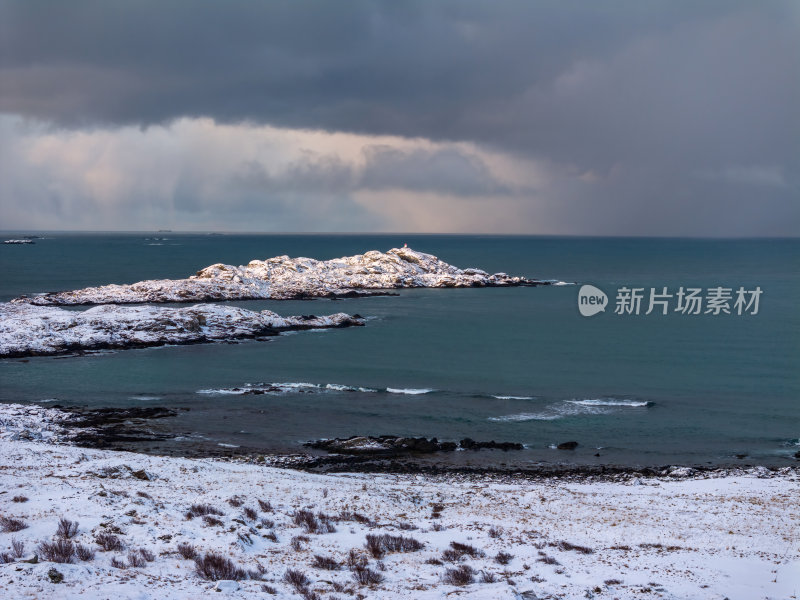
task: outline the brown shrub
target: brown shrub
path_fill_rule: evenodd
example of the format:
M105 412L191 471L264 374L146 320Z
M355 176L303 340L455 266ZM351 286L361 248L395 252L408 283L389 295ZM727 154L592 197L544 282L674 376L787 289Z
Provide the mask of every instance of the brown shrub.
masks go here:
M75 553L75 549L74 545L71 541L63 539L59 539L53 542L44 542L40 543L37 549L37 553L46 560L58 563L69 563L73 561L73 557Z
M442 578L445 584L457 586L464 586L474 582L475 571L469 565L462 565L452 569L447 569Z

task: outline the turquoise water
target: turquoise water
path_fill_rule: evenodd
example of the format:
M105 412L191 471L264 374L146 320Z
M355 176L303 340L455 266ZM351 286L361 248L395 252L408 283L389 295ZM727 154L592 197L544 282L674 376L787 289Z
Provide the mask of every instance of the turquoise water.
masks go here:
M359 313L369 319L366 327L284 335L266 342L157 348L75 357L0 361L0 401L37 402L50 399L95 406L156 405L191 407L173 425L189 439L266 449L297 449L302 441L322 437L386 433L523 442L527 449L513 456L487 452L485 460L637 464L754 462L789 465L800 448L800 240L659 240L472 236L350 235L52 234L30 246L0 246L0 301L23 294L166 277L184 277L214 262L238 264L282 254L323 259L403 245L434 254L454 265L597 286L613 297L619 287L727 287L762 288L759 315L614 315L613 310L585 319L577 310L578 285L504 289L401 290L399 296L333 301L241 302L237 305L287 314ZM334 384L375 389L367 392L306 387L258 397L202 392L264 382ZM579 441L578 450L567 455L549 446L568 440ZM433 390L415 395L385 390Z

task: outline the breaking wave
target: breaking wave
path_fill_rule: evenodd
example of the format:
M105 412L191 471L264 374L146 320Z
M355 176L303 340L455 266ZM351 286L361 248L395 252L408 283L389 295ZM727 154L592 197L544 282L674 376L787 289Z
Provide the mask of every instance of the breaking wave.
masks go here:
M307 393L342 392L376 393L381 390L372 388L339 384L334 383L320 384L305 382L276 382L272 383L246 384L242 387L202 389L197 391L198 394L222 395L269 394Z
M540 411L519 413L488 418L489 421L498 422L520 422L536 420L549 421L575 416L598 415L608 415L617 413L621 410L628 408L646 408L653 405L651 401L610 398L598 398L594 399L568 400L551 404Z
M535 420L544 420L544 421L560 419L563 415L558 414L540 413L522 413L518 414L514 414L495 417L491 417L487 420L495 422L519 422Z
M598 406L621 407L647 407L653 404L648 401L627 400L608 398L599 398L597 399L569 400L568 402L574 404L586 406Z

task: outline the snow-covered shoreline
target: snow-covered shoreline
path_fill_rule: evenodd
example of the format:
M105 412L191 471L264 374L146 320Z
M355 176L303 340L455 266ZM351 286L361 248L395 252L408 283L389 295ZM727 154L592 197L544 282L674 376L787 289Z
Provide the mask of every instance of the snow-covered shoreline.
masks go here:
M188 544L201 554L212 551L232 560L252 577L227 586L239 589L219 594L239 598L430 598L731 598L791 598L800 590L799 482L797 469L743 471L735 475L706 474L699 478L662 477L586 483L559 479L532 481L456 475L314 474L213 459L187 459L88 449L60 444L54 409L0 404L0 516L21 521L28 527L15 532L0 532L0 550L10 562L0 565L0 596L11 598L195 598L207 596L218 585L197 575L194 562L179 555L178 544ZM13 557L12 539L23 543L22 558L31 557L39 543L53 541L60 517L80 523L71 541L95 552L93 559L63 565L43 559L33 565ZM365 544L369 534L417 539L423 547L407 542L405 550L374 557ZM448 571L464 566L472 568L474 582L461 587L445 581ZM102 551L96 540L102 534L117 536L125 550ZM301 572L309 581L299 588L283 580L288 568ZM354 578L366 568L383 580L371 586L358 584ZM186 518L193 505L208 506L220 514ZM314 555L335 560L335 570L324 570ZM63 576L63 583L51 583L51 568Z
M77 351L156 346L167 344L186 344L216 342L274 335L284 331L318 328L330 328L364 325L364 320L343 313L321 316L312 315L283 317L271 311L252 311L232 306L201 304L185 308L142 306L99 306L80 312L47 306L34 306L22 303L1 303L0 308L0 358L50 355Z
M122 304L135 303L200 302L221 300L326 298L381 294L380 290L427 287L496 287L546 285L551 283L500 273L491 274L475 268L460 269L440 260L435 256L407 248L393 248L385 253L373 250L363 254L323 261L302 257L279 256L263 260L254 260L243 266L214 264L185 279L171 280L148 280L126 285L113 284L70 291L57 292L19 298L14 301L39 305Z

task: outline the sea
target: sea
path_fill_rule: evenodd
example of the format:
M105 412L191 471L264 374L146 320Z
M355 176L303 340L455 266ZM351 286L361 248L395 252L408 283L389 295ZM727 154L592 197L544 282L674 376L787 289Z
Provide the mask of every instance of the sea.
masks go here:
M154 348L0 361L0 401L105 407L167 406L185 410L160 425L174 434L171 450L197 446L275 453L300 452L309 440L360 435L394 435L520 442L523 451L456 452L444 460L476 461L512 467L561 464L639 466L756 464L774 466L795 464L800 442L800 239L683 239L433 235L329 235L172 233L44 233L31 245L0 245L0 302L22 295L149 279L185 277L212 263L241 264L282 254L325 259L402 246L433 254L454 265L551 281L554 285L516 288L401 289L396 296L335 300L233 302L251 310L267 309L286 315L356 312L367 319L365 327L297 332L259 341ZM594 304L603 308L591 316L580 314L579 297L584 284L596 288ZM700 300L700 314L679 305L691 288ZM257 395L237 393L236 389L273 385L273 391ZM558 443L577 441L575 450L558 450ZM33 232L5 232L6 239Z

